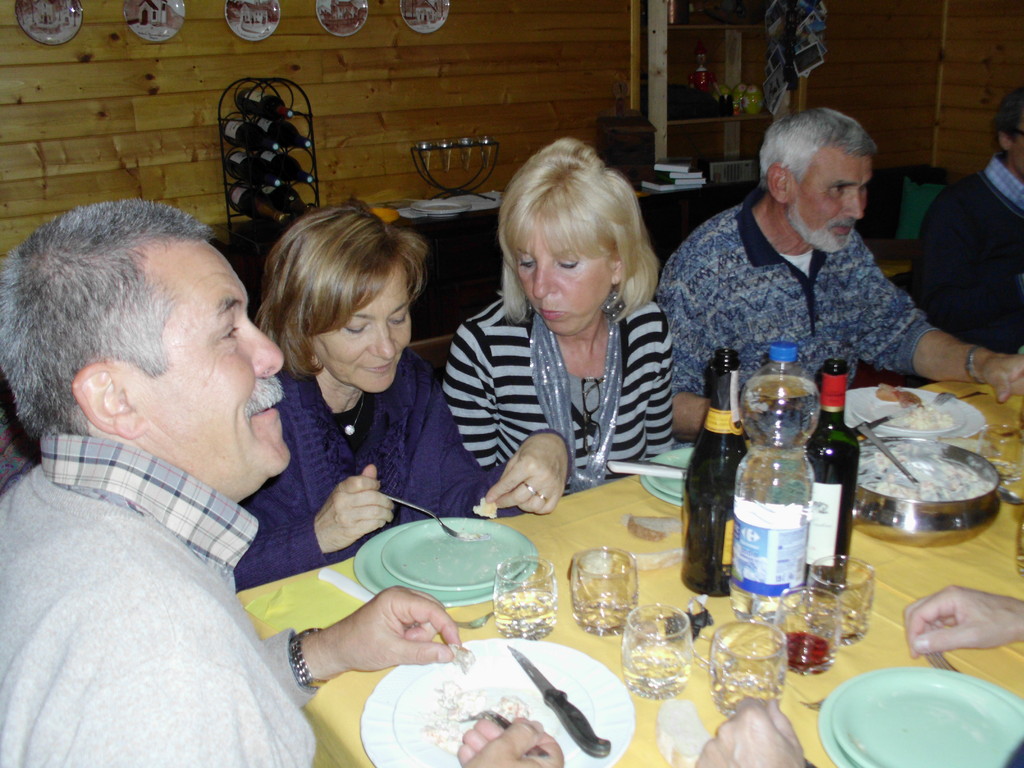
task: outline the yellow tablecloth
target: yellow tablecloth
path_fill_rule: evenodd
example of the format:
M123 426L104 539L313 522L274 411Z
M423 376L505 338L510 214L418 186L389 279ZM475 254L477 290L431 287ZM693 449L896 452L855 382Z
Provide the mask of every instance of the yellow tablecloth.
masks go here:
M926 665L923 659L911 660L904 640L902 615L905 605L950 583L1007 594L1024 599L1024 579L1015 571L1016 532L1021 523L1021 508L1003 505L994 524L975 539L948 547L916 548L885 543L855 530L851 553L875 565L877 582L870 632L862 643L841 649L831 670L814 678L788 674L781 707L793 722L809 760L821 768L832 765L817 734L817 714L798 702L822 699L839 684L862 673L880 668ZM621 524L623 514L675 516L679 509L646 493L636 477L564 498L550 517L526 515L501 521L531 538L542 556L554 561L559 577L560 603L557 626L547 640L576 648L598 660L621 678L619 637L595 637L580 630L572 620L567 571L573 552L597 545L619 546L637 552L651 552L680 545L680 536L650 543L631 536ZM349 673L323 687L305 710L317 734L317 766L372 766L361 745L359 726L363 703L386 673ZM1024 643L993 650L955 652L946 655L961 670L1024 696ZM665 765L654 743L654 725L659 703L633 697L638 717L634 738L619 765L651 767ZM692 594L682 585L678 567L640 573L640 602L667 602L684 608ZM711 732L724 720L711 703L707 673L696 665L683 697L691 699ZM240 593L243 604L274 594L284 586L294 591L297 583L318 578L314 571ZM986 394L967 400L991 417L1002 410L1019 408L1019 401L1000 407ZM708 606L717 624L732 619L728 598L710 599ZM455 619L470 619L490 609L489 603L450 610ZM464 640L497 637L492 621L482 629L461 632ZM324 615L334 619L339 607L330 599L325 599ZM982 389L974 385L951 385L947 388L965 394ZM705 656L711 630L704 630L697 649ZM257 629L264 635L274 630L256 618ZM317 595L331 594L327 585L316 585ZM351 562L337 567L351 575ZM1024 483L1014 489L1024 494Z

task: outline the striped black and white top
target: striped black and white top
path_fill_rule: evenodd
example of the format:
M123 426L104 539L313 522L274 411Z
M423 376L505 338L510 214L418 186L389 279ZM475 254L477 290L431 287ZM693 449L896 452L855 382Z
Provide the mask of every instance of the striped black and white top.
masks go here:
M531 321L516 325L508 324L500 300L461 326L453 339L444 379L444 391L465 445L485 469L510 459L523 441L537 430L548 428L536 393L532 376L529 338ZM623 365L622 385L615 433L608 459L631 460L650 458L669 448L671 439L671 343L666 318L656 304L650 302L619 322ZM582 468L586 465L581 412L573 406L576 465Z

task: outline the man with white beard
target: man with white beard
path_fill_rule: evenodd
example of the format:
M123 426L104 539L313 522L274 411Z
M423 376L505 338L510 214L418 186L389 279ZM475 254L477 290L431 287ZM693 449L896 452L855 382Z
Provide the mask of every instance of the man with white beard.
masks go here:
M716 215L696 229L668 260L662 273L656 300L669 319L673 340L673 433L677 440L693 440L703 424L709 401L703 396L705 367L717 347L730 347L739 351L741 384L762 365L771 341L783 339L798 343L801 363L813 373L830 356L848 360L852 379L858 359L886 369L936 380L974 381L992 385L1000 401L1024 391L1024 356L999 354L962 342L930 325L908 296L886 279L853 226L864 214L876 145L856 120L830 109L813 109L776 120L767 131L760 153L760 185L740 205Z

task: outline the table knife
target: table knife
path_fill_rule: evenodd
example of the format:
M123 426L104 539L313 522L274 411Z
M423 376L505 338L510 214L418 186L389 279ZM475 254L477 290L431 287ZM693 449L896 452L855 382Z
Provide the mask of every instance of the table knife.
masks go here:
M545 704L553 710L571 737L586 754L596 757L605 757L610 754L611 742L596 735L585 715L569 701L565 692L556 688L526 657L511 646L507 646L510 652L542 694Z
M643 475L680 480L684 480L686 475L686 467L676 467L645 460L631 461L609 460L607 464L608 470L617 474L628 474Z

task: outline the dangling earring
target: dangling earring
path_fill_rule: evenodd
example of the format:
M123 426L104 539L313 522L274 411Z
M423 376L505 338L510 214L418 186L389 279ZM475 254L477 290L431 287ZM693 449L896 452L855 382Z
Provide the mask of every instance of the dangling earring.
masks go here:
M620 298L619 292L617 283L612 288L612 289L601 308L603 313L610 318L614 318L621 312L624 307L624 303Z

